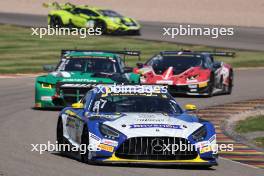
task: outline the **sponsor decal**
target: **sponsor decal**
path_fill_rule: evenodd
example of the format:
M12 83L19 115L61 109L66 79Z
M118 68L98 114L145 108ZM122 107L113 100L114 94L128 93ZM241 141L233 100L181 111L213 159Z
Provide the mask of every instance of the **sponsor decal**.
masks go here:
M211 144L216 138L216 135L214 135L208 140Z
M106 139L102 139L101 143L104 144L115 147L118 145L118 142L113 140Z
M171 80L159 80L155 82L158 84L164 84L173 85L173 81Z
M163 122L166 120L162 119L158 119L152 118L154 119L149 118L145 119L146 118L139 118L137 119L136 120L136 121L143 122Z
M67 83L60 86L62 87L66 87L79 88L90 88L96 86L92 84L75 84Z
M197 148L201 148L205 147L209 145L209 142L207 141L203 141L196 144L196 146Z
M200 154L201 154L212 151L212 150L211 146L206 146L201 148L200 149Z
M131 127L129 128L163 128L178 129L182 129L180 125L176 125L162 124L133 124L129 126Z
M51 101L52 99L52 97L50 96L41 96L41 100L44 101Z
M92 133L89 132L89 137L97 141L101 141L101 138Z
M80 79L82 78L78 79L76 79L70 78L72 79L64 79L61 81L66 82L89 82L96 83L97 81L96 80L86 79Z
M113 152L114 148L115 147L103 144L99 144L98 148L99 147L102 151L103 150L110 152Z
M195 83L199 82L195 79L191 80L187 80L187 83Z

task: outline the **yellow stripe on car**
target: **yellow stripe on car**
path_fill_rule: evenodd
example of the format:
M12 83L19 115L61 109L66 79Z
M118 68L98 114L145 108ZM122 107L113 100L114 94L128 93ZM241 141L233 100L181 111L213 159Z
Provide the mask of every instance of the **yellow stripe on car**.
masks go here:
M123 159L119 158L113 154L111 158L105 160L105 162L113 162L117 161L122 162L135 162L150 163L150 162L155 163L208 163L208 161L201 159L199 155L194 159L188 160L141 160L127 159Z

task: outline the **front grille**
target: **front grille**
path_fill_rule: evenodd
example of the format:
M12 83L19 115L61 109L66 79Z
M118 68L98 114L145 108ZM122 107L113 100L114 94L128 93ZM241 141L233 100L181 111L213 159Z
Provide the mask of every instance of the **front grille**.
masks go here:
M146 160L190 160L196 158L198 154L193 145L189 144L187 140L183 138L171 137L133 137L135 138L130 138L128 139L122 144L120 146L117 150L115 154L118 157L124 159ZM179 146L181 144L189 145L189 151L188 149L183 151L177 150L176 152L176 147L173 152L172 148L174 143L174 147ZM166 148L165 146L171 146ZM170 152L169 150L170 147Z
M61 88L60 91L60 96L61 94L63 98L66 103L66 104L70 104L78 102L81 98L85 96L86 92L90 90L88 89L89 90L82 88L77 88L79 89L75 88L76 89L68 88Z
M56 91L58 95L63 98L63 100L66 105L70 105L77 102L86 95L86 93L94 87L95 86L91 84L87 84L71 83L63 83L59 82L61 83L57 83L56 87Z

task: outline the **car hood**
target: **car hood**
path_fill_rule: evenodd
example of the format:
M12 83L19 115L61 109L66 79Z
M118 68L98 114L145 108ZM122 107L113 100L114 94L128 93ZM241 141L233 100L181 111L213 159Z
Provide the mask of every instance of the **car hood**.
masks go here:
M209 79L211 71L210 69L204 69L198 66L199 67L191 67L183 71L184 70L174 70L174 68L172 67L167 68L165 71L159 74L156 74L155 70L151 67L148 66L143 68L138 71L147 78L141 82L146 83L144 82L155 84L155 83L162 84L168 84L170 85L175 84L179 84L177 85L183 84L199 82L207 81ZM192 78L190 81L189 78ZM181 72L178 74L176 73Z
M184 120L186 118L191 118L191 115L184 114L176 116L170 116L166 114L160 113L126 113L119 117L114 120L104 122L104 124L109 126L119 131L125 135L129 138L133 137L154 136L163 136L187 138L196 130L202 126L202 124L196 121Z
M58 82L75 82L82 83L114 83L114 81L110 78L106 76L97 76L99 77L94 76L94 73L90 73L76 72L54 71L56 72L52 72L47 75L39 77L38 80L38 81L52 84L56 84Z

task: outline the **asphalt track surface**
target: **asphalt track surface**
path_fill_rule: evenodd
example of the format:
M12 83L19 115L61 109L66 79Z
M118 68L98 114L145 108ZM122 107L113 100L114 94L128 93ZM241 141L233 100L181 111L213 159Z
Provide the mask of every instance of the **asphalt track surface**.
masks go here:
M264 175L264 171L260 169L245 165L221 158L219 160L219 166L206 170L190 167L149 167L111 166L89 165L81 163L71 158L63 157L57 154L45 152L41 156L39 153L31 151L31 144L47 144L48 140L55 144L56 126L58 111L38 111L32 109L34 98L34 78L28 78L6 79L4 78L0 80L0 97L1 95L0 108L0 176L4 175L13 176L21 175L24 176L49 175L87 175L96 176L111 175L115 176L124 175L128 176L143 175L168 176L172 175L191 176L197 175L212 176L235 175L244 176L251 176ZM162 27L168 27L178 25L172 24L148 22L143 22L142 36L140 38L155 40L160 40L183 43L200 44L225 47L260 50L264 50L264 32L262 28L235 28L237 34L233 37L216 40L205 38L177 38L179 39L162 38ZM193 98L191 97L177 98L180 104L191 103L197 104L199 108L243 100L259 98L264 97L263 89L264 85L264 70L261 69L257 70L241 70L235 72L235 85L233 95L216 96L211 98ZM0 13L0 23L14 24L24 26L46 26L46 20L44 16L14 14Z
M175 38L171 38L171 36L163 35L164 31L163 28L177 27L181 24L174 23L154 22L141 22L142 26L142 35L136 38L144 39L149 40L165 41L177 43L188 44L196 45L196 44L216 47L231 48L241 49L254 50L264 51L264 28L250 27L225 26L224 27L234 27L234 36L220 36L216 39L206 36L176 36ZM5 24L12 24L30 27L32 26L37 27L41 26L43 27L47 26L47 21L46 16L40 15L21 14L9 13L0 13L0 23ZM200 27L198 28L207 27L213 28L216 27L222 27L224 26L210 25L211 26L206 25L190 24L192 28L193 27ZM188 24L183 24L181 25L185 26Z
M39 153L31 151L32 147L31 144L46 144L50 141L55 144L56 126L58 111L41 111L32 109L34 101L34 78L2 78L0 81L0 135L0 175L9 176L15 176L19 175L24 176L49 175L76 175L102 176L107 175L119 176L123 175L130 176L141 175L152 176L168 176L172 175L189 176L201 175L206 176L221 176L225 175L242 176L257 176L264 175L264 170L256 168L229 160L221 158L219 160L219 166L213 168L208 170L190 167L152 167L110 166L90 165L84 164L76 160L51 153L45 151L41 156ZM235 71L235 85L233 95L216 96L211 98L177 98L180 104L191 103L195 103L201 108L213 105L222 104L237 101L264 97L263 89L264 85L264 80L263 78L264 72L263 68L258 70L243 70Z

